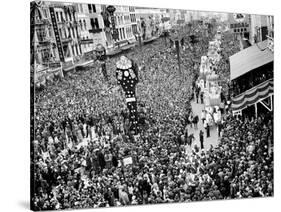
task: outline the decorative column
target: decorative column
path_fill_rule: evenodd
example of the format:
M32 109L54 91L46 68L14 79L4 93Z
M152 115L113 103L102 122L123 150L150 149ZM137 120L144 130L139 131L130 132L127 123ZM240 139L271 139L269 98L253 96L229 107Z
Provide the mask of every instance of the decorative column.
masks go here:
M124 56L121 56L119 61L117 61L116 66L117 67L116 72L116 77L118 82L121 86L124 92L125 92L125 96L128 110L129 110L130 131L135 135L137 135L139 131L138 120L137 102L136 98L135 89L136 85L139 81L138 76L138 68L136 63Z

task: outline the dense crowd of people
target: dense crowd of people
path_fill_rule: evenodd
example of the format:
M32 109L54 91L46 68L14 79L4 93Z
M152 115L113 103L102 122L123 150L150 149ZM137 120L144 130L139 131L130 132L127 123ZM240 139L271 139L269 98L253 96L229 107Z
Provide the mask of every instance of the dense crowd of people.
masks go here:
M35 138L33 142L34 195L33 200L33 208L39 210L117 206L221 199L268 196L273 195L273 153L269 147L273 145L273 117L269 115L253 120L242 120L227 114L224 118L221 141L218 146L205 150L194 149L191 153L186 151L187 129L194 91L194 83L198 75L199 59L207 52L209 39L214 35L207 37L202 33L202 39L191 47L187 46L181 50L182 75L178 75L178 69L175 49L167 47L164 41L159 40L126 53L127 58L131 58L138 64L140 81L137 87L136 95L139 103L139 122L141 129L139 136L132 136L128 130L128 115L123 92L117 85L115 77L115 64L119 57L114 57L107 61L109 81L105 81L96 63L86 71L69 73L63 80L36 93L35 98ZM225 40L224 51L230 48Z

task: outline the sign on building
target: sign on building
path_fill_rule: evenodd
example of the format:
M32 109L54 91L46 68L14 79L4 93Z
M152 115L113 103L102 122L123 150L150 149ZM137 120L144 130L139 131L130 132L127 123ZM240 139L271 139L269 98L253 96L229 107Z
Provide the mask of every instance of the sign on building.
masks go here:
M61 41L60 36L58 31L58 27L55 15L54 9L55 8L51 7L49 9L51 17L51 19L54 31L56 42L58 50L60 61L64 62L65 61L64 58L63 50Z
M229 21L230 25L229 26L233 33L238 34L249 32L249 15L243 14L238 14L234 13L236 14L229 14Z

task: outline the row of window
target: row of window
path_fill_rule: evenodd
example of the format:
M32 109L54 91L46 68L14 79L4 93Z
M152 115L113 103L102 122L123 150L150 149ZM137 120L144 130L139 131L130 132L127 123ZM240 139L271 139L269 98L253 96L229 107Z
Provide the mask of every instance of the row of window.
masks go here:
M135 7L130 7L129 5L129 11L131 12L135 12Z
M241 22L243 23L240 23L230 24L230 28L234 28L243 27L249 27L249 24L247 23Z
M99 25L98 18L91 18L90 21L92 29L99 29Z
M138 33L137 25L132 25L132 29L133 33L134 34Z
M75 16L75 12L66 12L65 10L64 14L62 11L58 12L60 11L56 11L56 16L57 22L58 22L73 21L71 20L75 21L76 20Z
M238 29L234 29L234 33L236 33L247 32L247 28L236 28Z
M129 14L131 15L127 15L123 16L122 15L118 16L120 15L115 16L115 20L117 25L119 25L128 24L132 22L136 22L136 18L135 14Z
M78 30L77 27L62 27L64 28L59 28L59 32L60 36L62 39L71 38L75 38L79 36L78 34Z
M119 28L118 31L119 35L118 40L123 40L128 38L129 36L129 38L133 36L133 32L131 27L122 27L124 28Z
M96 13L96 8L95 4L88 4L89 13Z
M81 47L81 45L75 44L75 45L68 46L70 45L65 45L63 46L64 56L66 57L77 56L82 54ZM40 55L38 59L43 63L48 63L53 56L54 58L54 53L49 49L41 49L40 51Z
M63 45L64 55L66 57L77 56L82 54L81 47L81 45L76 44L74 45L70 45L72 46L67 45Z
M96 8L95 4L88 4L88 12L91 13L96 13ZM78 12L80 13L84 13L83 4L78 4Z
M99 25L98 18L92 18L91 17L90 22L92 29L99 29ZM79 20L79 25L82 31L83 30L90 30L88 29L87 28L86 20L84 18L83 20Z
M83 30L87 30L87 26L86 21L84 18L83 20L79 20L79 25L82 31Z
M136 15L134 14L130 14L130 18L131 22L136 22Z

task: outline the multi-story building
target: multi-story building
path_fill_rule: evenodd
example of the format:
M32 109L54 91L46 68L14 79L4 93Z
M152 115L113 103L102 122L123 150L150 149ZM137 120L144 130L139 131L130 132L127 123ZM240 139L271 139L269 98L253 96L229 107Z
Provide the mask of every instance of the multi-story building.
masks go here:
M78 23L79 41L79 45L81 48L83 54L86 54L92 51L93 51L94 47L93 38L93 34L89 32L89 31L91 27L89 13L89 9L87 4L77 4L77 13Z
M107 48L111 45L110 44L106 38L107 38L105 32L105 27L103 18L102 14L103 10L103 5L97 4L87 4L89 15L90 26L89 33L91 34L93 41L93 47L95 48L97 44L101 44Z
M79 41L80 37L78 31L77 8L75 4L53 2L48 2L50 3L49 7L51 8L51 17L53 24L54 32L56 37L59 36L60 38L63 55L63 60L66 66L73 64L78 61L82 54L82 50L80 44L79 46Z
M234 13L229 13L228 16L229 27L235 35L237 37L244 37L248 39L249 35L250 27L250 17L248 14Z
M274 37L274 20L273 16L261 15L250 15L250 33L249 40L252 44L266 40L268 37L268 36L272 38Z
M273 111L273 78L274 56L274 47L273 43L274 29L274 23L273 16L259 15L249 15L249 40L250 42L246 49L245 47L239 52L233 55L229 58L230 64L231 76L230 76L233 87L232 109L235 114L246 115L263 113L269 111Z
M135 36L133 30L133 25L135 30L136 22L135 10L134 7L126 6L114 6L116 7L115 16L116 23L116 27L118 31L118 36L119 34L117 41L123 43L126 41L131 42L129 43L135 42Z
M141 34L146 38L144 39L148 39L157 34L159 30L162 20L162 18L167 17L168 17L167 14L166 9L150 8L141 7L137 7L135 8L136 14L136 19L139 30L140 28Z
M130 18L132 25L132 31L134 35L138 33L139 33L137 23L137 19L136 14L135 7L130 6L129 9L130 14Z
M62 74L61 65L59 54L56 43L56 41L52 25L50 18L50 13L48 5L44 2L31 2L31 61L32 77L34 77L34 82L37 86L41 84L45 85L47 79L53 78L54 74Z
M58 52L56 47L56 43L52 27L52 24L50 20L50 15L49 10L45 2L42 2L40 6L35 10L33 18L31 25L33 25L34 29L33 39L32 43L34 47L35 52L34 56L37 64L41 64L45 66L48 66L48 64L54 62L58 62L59 60Z

